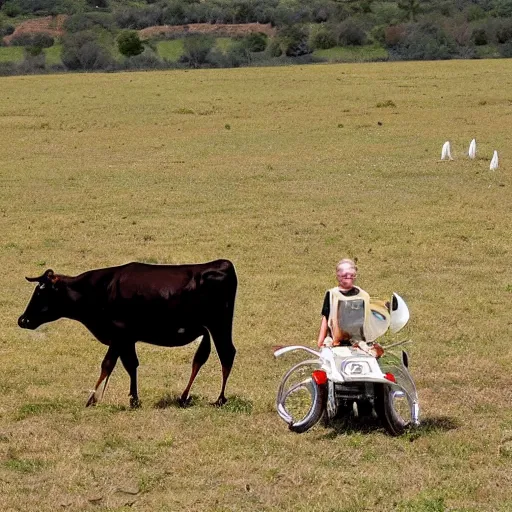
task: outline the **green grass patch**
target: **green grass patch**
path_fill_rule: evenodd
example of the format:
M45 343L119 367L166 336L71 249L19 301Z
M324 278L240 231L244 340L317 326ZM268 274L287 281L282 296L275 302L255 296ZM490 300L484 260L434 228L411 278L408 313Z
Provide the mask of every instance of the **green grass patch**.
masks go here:
M62 63L61 59L62 45L60 44L55 44L49 48L43 49L46 57L46 64L49 66L60 64Z
M10 47L0 47L0 62L19 62L23 60L24 56L24 51L23 47L14 46Z
M180 58L184 51L183 46L183 39L175 39L162 41L157 42L156 47L158 55L162 58L166 59L170 61L176 61Z
M15 458L11 458L7 460L0 463L3 467L9 470L19 473L25 474L29 474L36 473L44 469L46 465L45 462L39 459L29 459Z
M328 49L321 49L313 51L313 56L325 59L330 62L368 62L378 60L384 60L388 58L388 51L380 46L368 45L367 46L355 47L335 47Z
M18 410L16 416L16 420L22 420L28 417L32 416L36 416L48 414L63 410L67 406L60 402L38 402L34 403L28 403L21 406Z

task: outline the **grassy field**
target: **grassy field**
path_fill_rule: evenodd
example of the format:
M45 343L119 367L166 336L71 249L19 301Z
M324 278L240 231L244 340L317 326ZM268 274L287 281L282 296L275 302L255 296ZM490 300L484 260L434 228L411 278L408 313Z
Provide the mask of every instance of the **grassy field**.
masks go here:
M510 302L512 298L510 125L512 103L509 60L303 66L278 68L36 76L0 78L0 189L1 262L0 330L0 510L5 511L272 511L508 511L512 509L512 402ZM234 331L238 353L228 387L229 402L222 410L211 407L220 387L220 366L214 352L195 383L191 408L177 409L174 399L186 385L195 345L172 349L139 344L141 410L128 410L128 376L120 365L115 371L103 402L95 408L83 408L106 350L79 324L65 319L27 332L15 324L34 288L23 277L41 274L47 267L68 275L134 260L163 263L201 262L220 257L233 259L240 277ZM407 301L413 315L404 335L414 339L409 352L422 408L422 427L400 438L391 438L375 425L317 427L302 436L290 433L274 411L276 386L291 362L273 359L271 347L277 344L315 344L324 290L334 285L334 265L343 256L358 257L361 286L374 296L387 297L395 290ZM454 161L440 162L441 145L450 139ZM471 138L478 140L478 158L472 162L465 157ZM501 155L499 171L488 171L493 149Z

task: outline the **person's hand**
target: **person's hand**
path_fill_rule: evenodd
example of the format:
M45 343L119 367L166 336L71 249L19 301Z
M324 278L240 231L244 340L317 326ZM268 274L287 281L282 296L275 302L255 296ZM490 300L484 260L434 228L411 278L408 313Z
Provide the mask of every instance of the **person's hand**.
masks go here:
M323 342L322 346L327 347L332 347L333 345L333 340L330 336L326 336L326 337Z

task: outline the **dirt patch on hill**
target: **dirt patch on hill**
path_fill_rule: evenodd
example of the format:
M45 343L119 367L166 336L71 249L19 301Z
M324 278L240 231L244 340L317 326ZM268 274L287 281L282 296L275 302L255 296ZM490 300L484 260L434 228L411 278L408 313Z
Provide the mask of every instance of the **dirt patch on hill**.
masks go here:
M178 25L174 26L168 25L148 27L139 31L139 37L143 40L152 38L165 37L175 35L177 36L185 34L206 34L220 37L224 36L227 37L242 36L247 34L260 32L270 36L274 36L276 32L275 28L268 24L253 23L243 24L220 24L198 23L199 24Z
M269 24L252 23L244 24L220 24L198 23L199 24L178 25L174 26L168 25L148 27L138 31L139 36L143 41L151 38L168 37L173 35L180 36L186 34L208 34L219 37L232 37L261 32L269 36L275 36L276 30ZM59 15L40 18L36 18L24 21L17 26L13 34L4 37L3 40L5 44L9 45L12 39L19 35L26 34L45 33L55 38L64 35L65 31L63 27L64 23L68 16L66 15Z
M18 25L13 33L3 38L4 44L9 44L14 37L24 34L44 33L54 37L61 37L64 33L63 25L65 20L67 19L67 15L57 15L55 16L49 16L41 18L36 18L24 21Z

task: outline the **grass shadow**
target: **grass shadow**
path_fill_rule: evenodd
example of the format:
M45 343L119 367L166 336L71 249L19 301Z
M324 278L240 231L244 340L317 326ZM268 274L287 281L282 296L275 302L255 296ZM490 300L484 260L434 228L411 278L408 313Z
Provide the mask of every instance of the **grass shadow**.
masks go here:
M204 397L196 395L191 395L185 404L180 401L180 396L176 395L167 394L162 397L154 404L154 408L158 409L175 408L184 409L182 408L197 407L204 407L208 406L215 407L219 406L214 402L210 402ZM219 409L226 412L252 415L253 403L252 401L239 396L234 395L227 398L227 402L223 405L219 407Z
M166 394L158 400L154 405L154 408L159 409L173 408L177 408L181 409L205 404L205 398L195 395L190 395L186 403L183 403L178 395Z
M372 416L365 416L360 418L356 418L352 415L346 417L330 420L326 427L331 430L323 436L326 439L333 439L341 435L364 434L368 434L376 432L386 432L379 419ZM417 439L433 433L445 432L459 428L460 424L456 419L445 416L429 417L422 420L419 426L407 429L401 437L412 442Z

